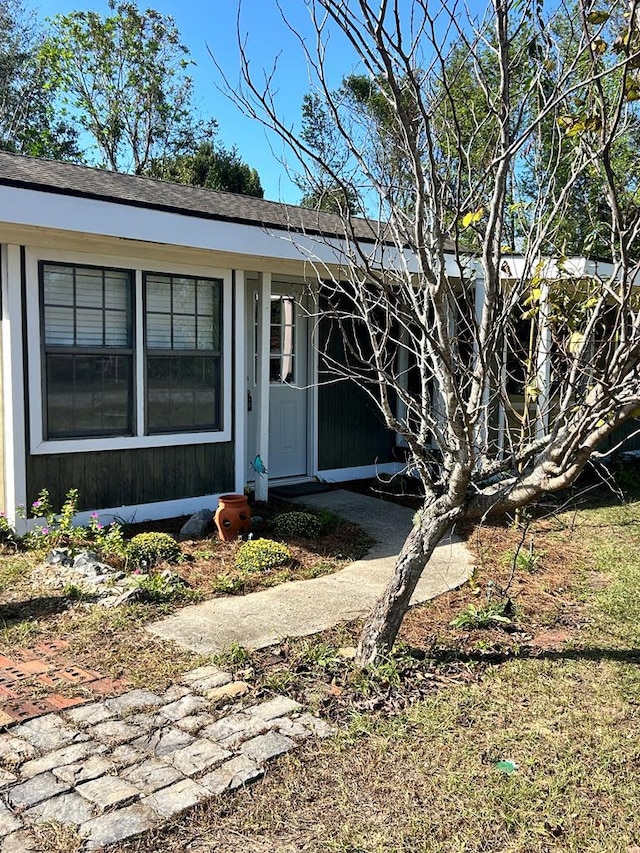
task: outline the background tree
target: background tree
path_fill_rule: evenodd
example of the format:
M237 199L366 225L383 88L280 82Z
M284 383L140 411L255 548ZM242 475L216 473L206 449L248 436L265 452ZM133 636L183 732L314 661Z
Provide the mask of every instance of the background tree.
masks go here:
M215 132L216 121L203 122L195 120L192 106L192 80L186 73L191 61L172 18L149 9L142 13L133 2L109 1L113 14L104 17L93 11L80 11L54 17L52 24L53 32L40 51L41 62L50 70L58 96L70 116L77 121L90 139L99 165L114 170L142 174L152 161L191 151Z
M151 176L175 182L262 198L264 193L258 172L243 161L236 147L228 149L210 142L201 142L195 151L179 154L171 158L152 161L145 172Z
M640 269L634 249L640 230L640 219L626 216L626 180L614 164L616 148L632 130L640 60L638 3L616 0L604 10L584 0L576 10L558 3L546 10L541 0L494 0L481 21L472 18L456 3L413 0L410 14L402 0L307 0L317 38L299 40L317 77L314 84L355 172L360 192L380 220L363 223L343 214L339 220L343 240L340 272L316 263L323 305L321 331L329 320L343 341L341 357L324 356L334 372L368 390L389 428L405 438L410 468L419 478L426 494L386 591L364 626L357 657L362 664L372 661L390 649L417 582L437 544L459 523L513 511L572 483L601 444L636 413L640 404ZM608 267L543 255L558 242L581 184L597 178L605 201ZM372 112L363 113L331 89L325 61L332 44L347 42L385 104L384 138L372 139ZM253 81L246 47L240 50L245 90L233 90L243 110L276 130L302 162L326 168L322 153L279 118L274 93ZM518 362L512 377L528 390L524 405L536 402L532 424L509 424L511 401L505 350ZM482 109L465 122L460 100L469 85L482 95ZM513 257L507 241L513 205L518 205L521 257ZM382 152L389 138L401 170L388 169ZM570 21L569 36L560 47L556 35L560 21ZM520 324L525 313L532 340L522 348ZM609 21L618 48L610 50L602 27ZM462 66L470 81L460 90ZM553 145L543 144L544 133L552 135ZM368 228L369 241L357 239Z
M54 113L54 95L48 70L39 60L37 46L40 33L40 28L33 14L26 12L17 0L3 0L0 4L0 148L17 153L60 159L78 159L80 155L77 144L77 133L63 118Z

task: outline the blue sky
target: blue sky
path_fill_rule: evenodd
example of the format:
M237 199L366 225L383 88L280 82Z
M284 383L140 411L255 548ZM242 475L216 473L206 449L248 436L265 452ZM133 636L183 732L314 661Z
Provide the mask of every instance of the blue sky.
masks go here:
M217 88L221 81L209 54L209 50L215 55L230 81L238 81L239 62L236 38L236 0L184 0L180 3L170 0L138 0L139 8L151 7L173 17L196 63L192 73L195 84L195 100L204 115L217 117L220 129L219 139L226 145L236 144L244 160L258 170L267 198L296 204L300 198L300 192L287 177L285 168L279 161L284 154L281 144L274 138L269 139L261 126L245 117ZM299 120L302 97L310 88L306 65L299 44L283 22L275 0L242 0L242 32L248 34L248 50L254 70L270 69L275 57L280 54L277 82L279 111L290 124ZM41 19L76 10L94 9L104 14L108 12L107 0L26 0L26 6L35 10ZM297 32L310 35L310 20L303 0L281 0L280 5ZM337 86L342 76L349 72L351 66L344 50L338 51L331 67Z

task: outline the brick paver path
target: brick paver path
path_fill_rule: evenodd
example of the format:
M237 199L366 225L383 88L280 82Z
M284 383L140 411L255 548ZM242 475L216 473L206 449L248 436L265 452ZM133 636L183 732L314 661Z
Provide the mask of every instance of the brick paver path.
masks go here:
M0 655L0 726L5 726L86 703L93 696L100 696L123 691L127 686L125 680L106 678L98 671L77 666L64 655L69 645L64 639L48 642L42 642L32 649L14 649L10 656Z
M164 694L136 688L117 696L50 713L8 727L0 737L0 850L30 850L28 828L52 820L77 827L87 852L139 835L211 796L226 792L261 776L268 761L292 749L310 735L325 736L331 729L322 720L304 712L296 701L280 696L221 715L215 709L225 691L231 697L241 692L242 685L217 667L209 666L190 671Z

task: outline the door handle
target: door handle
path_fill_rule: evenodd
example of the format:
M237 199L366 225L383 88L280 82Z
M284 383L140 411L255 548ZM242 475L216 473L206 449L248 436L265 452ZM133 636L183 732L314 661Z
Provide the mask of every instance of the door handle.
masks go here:
M252 396L250 391L247 391L247 411L250 412L252 411Z

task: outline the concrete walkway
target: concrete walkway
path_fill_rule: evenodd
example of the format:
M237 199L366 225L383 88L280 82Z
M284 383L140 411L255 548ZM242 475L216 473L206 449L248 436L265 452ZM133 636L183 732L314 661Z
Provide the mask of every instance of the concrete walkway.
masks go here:
M200 653L220 653L234 643L249 649L263 648L277 643L287 636L306 636L366 615L384 590L392 573L396 558L411 527L413 512L398 505L343 490L337 490L299 499L301 504L329 510L360 525L376 542L365 559L355 562L337 573L310 580L295 581L249 595L218 598L184 608L169 618L150 624L147 630L163 638ZM438 547L415 591L411 604L423 602L464 583L471 574L474 560L462 541L453 538Z

